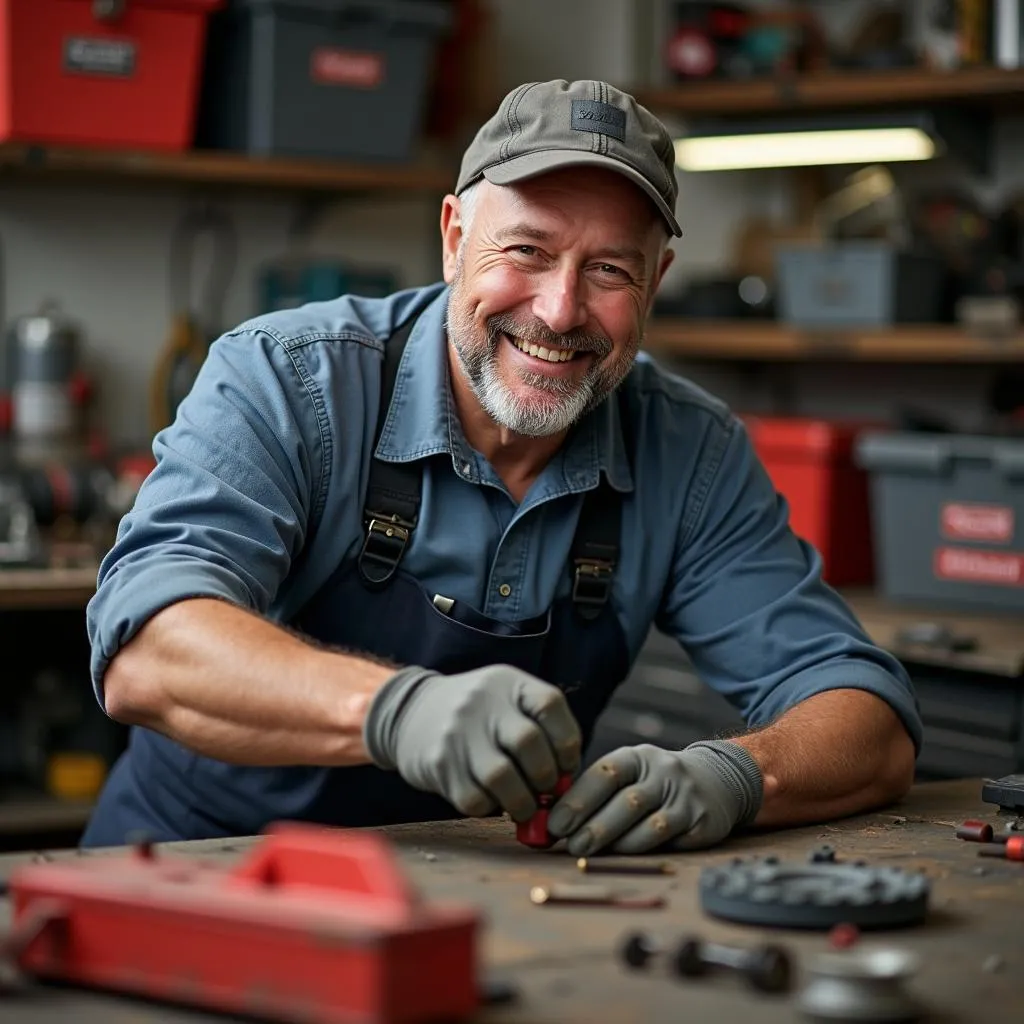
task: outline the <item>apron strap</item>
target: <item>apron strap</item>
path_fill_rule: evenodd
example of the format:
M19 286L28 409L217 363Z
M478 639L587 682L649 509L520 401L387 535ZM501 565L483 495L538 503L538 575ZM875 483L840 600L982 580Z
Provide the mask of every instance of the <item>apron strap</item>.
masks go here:
M585 496L571 550L573 573L572 599L575 610L584 620L596 619L610 595L612 583L620 552L622 509L622 495L609 484L606 477L602 475L596 488L588 492ZM618 391L619 411L628 458L632 461L632 439L624 393L621 387Z
M416 464L385 462L374 455L371 460L364 517L366 533L358 559L358 570L364 582L373 589L380 589L388 584L398 567L417 523L421 499L422 471ZM598 486L586 494L571 549L573 572L572 600L577 613L586 620L596 619L608 599L620 551L622 496L602 477ZM415 317L398 328L386 341L383 365L381 400L375 432L374 451L378 443L389 411L400 362L415 322ZM619 388L620 419L624 432L629 422L623 394ZM632 457L631 444L627 443L628 456Z
M385 462L374 455L371 460L364 517L366 533L358 559L358 570L365 583L373 589L382 588L390 581L407 547L418 519L421 497L421 469L414 464ZM382 372L381 400L374 438L374 452L380 439L391 403L399 366L416 318L412 318L397 329L386 341Z

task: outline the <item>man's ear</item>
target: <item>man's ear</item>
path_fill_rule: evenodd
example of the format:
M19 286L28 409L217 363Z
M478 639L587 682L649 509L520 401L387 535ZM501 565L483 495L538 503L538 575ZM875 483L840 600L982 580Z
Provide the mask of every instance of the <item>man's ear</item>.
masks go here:
M450 285L454 279L459 246L463 237L461 217L461 200L453 194L449 194L444 197L441 208L440 223L442 246L442 264L444 281Z
M675 251L670 245L666 245L666 247L660 258L656 272L653 277L647 303L647 314L650 315L661 282L665 274L675 257Z

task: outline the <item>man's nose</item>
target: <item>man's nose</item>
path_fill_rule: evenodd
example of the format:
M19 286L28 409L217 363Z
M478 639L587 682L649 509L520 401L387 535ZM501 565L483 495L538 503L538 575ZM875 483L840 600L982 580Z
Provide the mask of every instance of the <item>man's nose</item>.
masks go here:
M574 269L566 268L552 271L540 276L540 281L533 305L533 311L554 333L565 333L586 323L587 316L582 294L582 283L579 276Z

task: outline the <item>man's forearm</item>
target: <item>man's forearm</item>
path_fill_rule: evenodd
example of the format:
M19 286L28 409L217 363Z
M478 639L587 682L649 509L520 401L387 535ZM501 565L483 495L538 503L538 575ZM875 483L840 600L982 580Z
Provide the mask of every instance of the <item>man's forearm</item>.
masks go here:
M158 730L195 751L228 762L252 765L341 765L369 763L361 731L372 696L394 670L362 658L321 649L259 617L219 600L193 599L174 604L155 615L113 659L104 677L105 707L113 719Z
M883 700L866 691L847 689L821 692L796 705L767 728L732 739L746 748L760 766L764 782L764 800L755 824L767 826L795 825L836 818L889 803L903 795L912 783L915 761L913 743L896 714Z

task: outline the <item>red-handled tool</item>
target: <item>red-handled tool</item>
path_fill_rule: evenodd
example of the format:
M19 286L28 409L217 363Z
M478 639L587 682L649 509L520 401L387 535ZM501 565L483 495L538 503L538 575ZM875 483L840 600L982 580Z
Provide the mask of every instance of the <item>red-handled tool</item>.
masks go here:
M550 848L557 841L548 833L548 819L551 807L572 785L572 775L565 774L560 777L551 793L541 794L538 798L538 808L532 817L516 825L516 836L518 841L530 847L542 849Z

